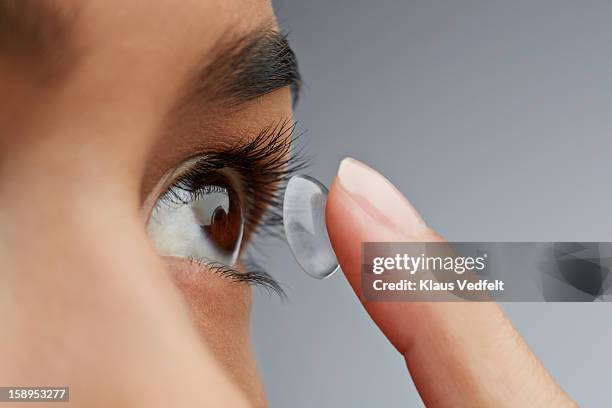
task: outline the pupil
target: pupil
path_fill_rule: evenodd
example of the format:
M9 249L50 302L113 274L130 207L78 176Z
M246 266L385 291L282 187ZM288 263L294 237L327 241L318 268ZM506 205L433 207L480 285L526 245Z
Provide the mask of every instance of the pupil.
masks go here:
M212 217L212 221L211 224L222 222L225 218L226 217L226 213L224 209L220 206L215 209L215 210Z

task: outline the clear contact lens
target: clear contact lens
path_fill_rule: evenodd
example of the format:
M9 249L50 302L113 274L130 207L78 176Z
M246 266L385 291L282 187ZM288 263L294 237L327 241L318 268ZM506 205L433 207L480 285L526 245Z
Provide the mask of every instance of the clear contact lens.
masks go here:
M286 238L297 262L306 274L314 278L323 279L333 274L339 267L327 233L325 218L325 209L328 191L325 186L313 178L299 174L290 179L286 188L283 205L283 219Z

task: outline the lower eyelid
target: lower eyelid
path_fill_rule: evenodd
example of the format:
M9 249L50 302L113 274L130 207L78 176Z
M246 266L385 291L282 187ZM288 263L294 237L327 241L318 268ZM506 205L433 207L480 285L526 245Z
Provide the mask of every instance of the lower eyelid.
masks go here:
M241 273L242 268L239 264L232 268L222 264L213 262L203 259L198 259L191 257L186 257L166 255L162 255L161 257L167 265L173 269L183 269L182 273L204 276L201 278L206 278L206 275L215 273L215 268L218 268L222 266L233 270L237 273Z
M282 298L285 298L285 293L277 281L266 272L255 267L251 268L247 268L239 263L232 267L219 263L204 262L204 267L218 275L226 278L237 284L247 283L252 286L257 286L266 290L270 293L275 293Z
M282 298L286 297L284 291L278 283L269 275L263 271L249 270L239 262L235 266L231 267L220 263L211 262L204 260L200 260L168 256L164 256L163 258L169 266L175 277L180 277L181 282L189 282L193 284L198 282L203 283L213 281L223 281L224 284L231 284L234 286L246 287L255 286L261 287L270 293L275 293Z
M205 266L192 263L183 258L163 257L176 285L185 298L193 317L197 320L202 319L209 321L213 319L222 319L225 323L234 322L241 324L248 324L251 306L251 286L246 284L236 284L221 276L207 271Z
M187 282L196 286L203 285L208 285L212 282L219 282L225 285L231 284L232 280L228 277L218 273L214 266L212 268L209 263L186 258L171 256L163 256L162 258L168 267L174 278L184 283ZM247 285L236 285L239 286L249 286Z

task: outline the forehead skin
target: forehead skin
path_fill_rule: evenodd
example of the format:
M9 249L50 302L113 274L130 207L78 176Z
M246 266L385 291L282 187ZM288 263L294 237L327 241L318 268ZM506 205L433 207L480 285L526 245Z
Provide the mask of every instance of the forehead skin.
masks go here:
M148 153L165 134L163 123L193 67L206 61L207 53L227 36L240 36L267 22L275 22L269 1L218 0L146 1L95 0L87 2L68 0L61 3L40 1L65 20L69 26L58 50L50 50L53 74L44 75L45 59L35 64L41 72L39 82L32 82L28 71L22 85L19 76L22 67L0 66L0 74L7 71L18 75L0 75L0 85L9 96L6 107L0 110L0 126L20 122L20 129L0 129L19 133L22 147L31 148L30 140L44 136L46 140L65 139L80 142L89 138L88 144L100 142L97 152L111 149L117 160L140 168L115 170L144 172L142 167ZM283 90L268 98L260 98L257 109L278 116L290 116L289 91ZM0 149L10 158L19 147L14 137L9 146L0 135ZM242 113L243 119L253 119L258 127L268 115L249 115L248 110ZM233 118L215 112L215 118L234 123ZM119 152L111 141L121 141L122 148ZM211 106L197 114L212 112L217 107ZM122 160L121 154L129 155L129 160ZM52 129L61 129L61 134L55 134ZM225 123L213 123L217 128Z
M144 198L167 169L212 144L223 145L229 135L253 133L272 122L291 117L291 97L289 89L282 89L248 102L241 109L228 111L211 103L193 107L174 117L173 109L193 69L214 56L208 52L228 37L240 36L274 20L271 3L258 0L126 0L54 1L38 0L32 3L45 8L65 26L58 37L32 48L32 52L0 58L0 87L4 94L0 112L0 196L12 198L1 203L0 222L10 239L0 245L0 257L24 270L38 269L48 275L49 266L39 265L37 259L59 259L54 267L68 273L70 268L91 271L104 267L137 276L141 268L145 277L156 265L151 247L140 224ZM211 348L257 406L265 404L248 342L250 288L231 287L219 277L194 282L175 271L177 265L171 265L171 270ZM26 248L38 254L37 258L17 256ZM96 232L86 231L87 223L95 224ZM70 284L77 285L81 275L77 274ZM89 290L88 281L83 280L84 293ZM22 219L10 214L26 214ZM27 214L37 214L37 218L28 218Z

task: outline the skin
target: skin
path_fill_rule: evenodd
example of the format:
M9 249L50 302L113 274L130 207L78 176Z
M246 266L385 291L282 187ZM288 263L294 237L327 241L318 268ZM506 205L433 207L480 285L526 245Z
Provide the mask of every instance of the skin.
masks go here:
M7 90L0 108L0 205L0 254L3 282L0 289L0 309L4 320L0 341L0 384L67 384L72 388L71 401L75 406L195 406L204 402L213 406L264 406L266 402L249 341L250 286L239 285L180 259L162 259L156 253L143 227L156 198L154 189L164 173L200 151L234 142L237 135L252 134L271 122L291 117L291 94L286 88L256 99L233 111L211 102L192 106L175 115L173 110L191 69L211 58L209 52L229 28L237 36L275 18L269 1L129 1L103 1L62 1L62 12L75 16L63 52L66 66L44 68L45 59L35 60L42 68L34 70L32 56L4 54L0 66L0 89Z
M275 19L269 1L218 0L169 1L65 0L58 11L72 20L71 29L62 33L63 44L44 55L4 42L0 62L0 89L4 90L0 112L0 272L0 309L3 325L0 335L0 385L69 385L71 405L92 407L125 406L135 407L204 406L242 407L267 405L249 340L250 286L239 285L182 259L159 257L146 233L145 223L161 190L164 175L187 158L212 147L220 148L235 141L236 135L254 134L269 123L291 117L291 95L287 87L259 97L233 110L209 100L176 113L174 108L191 69L213 57L211 51L229 31L238 36ZM560 405L571 403L539 364L495 305L365 304L367 311L404 357L426 404L434 406L493 406ZM328 207L328 223L332 241L348 280L358 289L358 250L360 241L441 239L430 230L408 222L401 235L356 205L355 193L343 190L341 176L332 185Z

